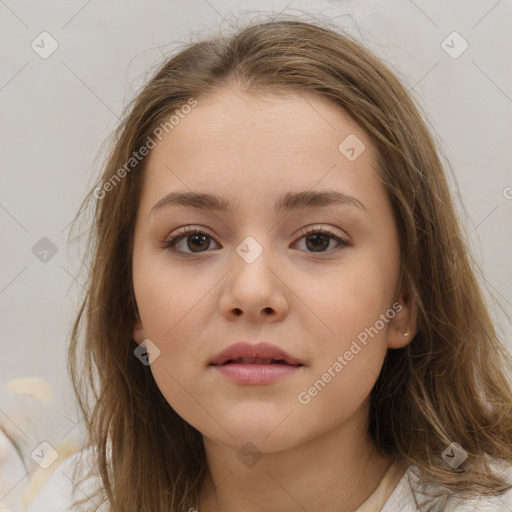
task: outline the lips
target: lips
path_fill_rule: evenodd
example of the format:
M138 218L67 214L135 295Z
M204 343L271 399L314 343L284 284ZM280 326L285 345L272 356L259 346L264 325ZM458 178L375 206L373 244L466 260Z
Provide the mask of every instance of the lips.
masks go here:
M215 356L211 361L210 365L248 364L277 364L295 366L304 366L299 360L291 356L278 347L267 343L261 343L254 345L244 342L239 342L229 347Z
M240 357L240 358L228 360L220 364L289 364L285 360L281 359L263 358L252 358Z

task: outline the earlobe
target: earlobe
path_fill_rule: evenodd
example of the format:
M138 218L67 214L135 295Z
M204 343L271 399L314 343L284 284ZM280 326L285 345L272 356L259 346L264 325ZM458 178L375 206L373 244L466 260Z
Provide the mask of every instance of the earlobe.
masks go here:
M142 326L142 322L139 318L135 323L132 333L133 338L136 343L139 344L146 338L144 330Z
M404 291L401 295L398 301L402 307L392 320L388 333L387 346L393 349L402 348L409 344L417 333L417 306L410 293Z
M397 332L392 335L388 337L388 348L396 349L397 348L402 348L409 344L412 340L414 336L411 335L410 331L406 331L404 332Z

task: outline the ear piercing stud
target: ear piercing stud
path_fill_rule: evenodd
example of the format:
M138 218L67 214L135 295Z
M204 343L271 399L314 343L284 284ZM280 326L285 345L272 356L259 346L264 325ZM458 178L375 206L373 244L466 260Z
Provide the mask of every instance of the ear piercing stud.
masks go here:
M407 337L408 335L409 337L409 331L406 332L402 334Z

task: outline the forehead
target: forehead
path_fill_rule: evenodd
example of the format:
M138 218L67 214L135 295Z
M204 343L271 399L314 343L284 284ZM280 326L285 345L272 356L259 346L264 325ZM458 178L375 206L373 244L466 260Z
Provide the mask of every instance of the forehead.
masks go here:
M217 91L207 96L197 98L197 105L169 131L149 154L146 164L142 208L147 210L166 193L175 190L215 192L231 199L236 204L256 202L267 198L273 207L275 198L290 190L310 190L318 184L318 188L337 188L352 196L362 192L361 187L375 186L376 154L371 141L359 125L334 103L316 94L307 92L288 92L277 95L255 96L243 93L234 88ZM355 142L357 152L362 151L356 159L350 161L340 148L346 140Z
M260 158L265 157L265 149L281 149L277 154L273 154L274 159L279 154L284 158L290 155L290 151L316 151L322 147L336 150L341 137L352 133L366 139L366 135L353 119L335 103L319 95L305 91L288 91L275 95L255 96L243 93L234 87L229 89L223 89L197 99L197 104L172 130L173 137L169 137L167 141L169 146L186 146L190 149L202 149L198 156L205 154L206 149L215 149L216 156L221 156L223 150L233 152L236 148L241 157L257 150ZM162 152L165 144L161 144L154 154ZM197 152L190 150L190 157ZM261 143L267 144L262 148Z

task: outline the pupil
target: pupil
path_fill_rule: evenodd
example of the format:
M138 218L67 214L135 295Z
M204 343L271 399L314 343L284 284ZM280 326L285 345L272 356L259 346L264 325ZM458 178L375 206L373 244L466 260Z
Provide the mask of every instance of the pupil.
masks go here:
M306 244L309 249L314 251L319 249L324 251L329 245L329 236L322 233L316 233L318 234L311 235L306 238ZM205 244L209 236L203 234L199 234L190 235L188 238L188 246L190 250L194 251L194 244L199 243L195 248L200 250L196 252L199 252L202 250L208 249L209 245L209 242Z
M189 249L193 250L194 249L193 244L201 239L202 239L203 244L208 237L206 236L208 235L200 234L193 234L195 235L190 235L188 238L188 245ZM199 247L199 249L207 249L209 245L209 243L207 243L205 247ZM191 238L193 240L192 245L190 242Z
M308 247L308 249L315 248L325 249L328 247L329 243L329 238L327 235L320 233L312 235L311 235L306 238L306 244ZM310 247L311 244L308 243L309 240L313 240L313 247Z

